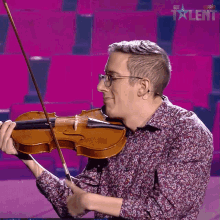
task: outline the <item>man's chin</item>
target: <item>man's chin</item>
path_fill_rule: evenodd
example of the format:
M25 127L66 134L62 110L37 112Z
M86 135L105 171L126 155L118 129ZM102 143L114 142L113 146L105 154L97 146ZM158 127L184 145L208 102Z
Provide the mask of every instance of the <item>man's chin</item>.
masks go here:
M107 103L106 106L106 114L109 116L107 117L114 118L114 115L113 110Z
M106 106L106 115L108 115L108 117L111 117L112 113L111 115L111 109L110 111L109 107Z
M120 119L120 118L117 113L116 115L116 112L114 112L113 108L111 108L107 106L106 107L106 115L111 118L116 119Z

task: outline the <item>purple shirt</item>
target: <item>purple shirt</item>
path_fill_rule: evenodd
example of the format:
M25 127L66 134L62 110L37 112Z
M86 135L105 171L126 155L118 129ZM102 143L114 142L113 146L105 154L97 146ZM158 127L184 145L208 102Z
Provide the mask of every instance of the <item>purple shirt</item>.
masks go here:
M87 166L81 174L76 177L81 181L73 180L77 185L88 192L100 194L106 196L123 198L123 203L120 212L120 217L131 219L155 219L159 220L168 219L196 219L203 201L207 185L209 181L213 149L213 138L211 133L193 112L174 105L170 102L166 96L163 96L163 101L144 128L138 128L134 134L131 130L127 129L127 141L125 146L119 154L110 158L102 160L89 159ZM72 194L71 190L67 187L64 181L59 179L47 171L45 171L36 179L37 186L43 195L49 200L60 217L70 217L66 205L66 200L67 196ZM113 217L105 214L95 212L95 218L109 218Z

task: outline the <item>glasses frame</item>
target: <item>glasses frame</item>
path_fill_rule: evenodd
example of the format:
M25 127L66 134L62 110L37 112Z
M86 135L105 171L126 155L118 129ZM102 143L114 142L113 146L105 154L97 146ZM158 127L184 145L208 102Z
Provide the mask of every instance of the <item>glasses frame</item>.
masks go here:
M104 74L106 75L100 74L99 75L99 82L104 79L104 84L106 87L110 87L112 85L112 81L118 79L130 78L134 78L147 80L149 80L144 78L133 76L122 76L116 77L109 74Z

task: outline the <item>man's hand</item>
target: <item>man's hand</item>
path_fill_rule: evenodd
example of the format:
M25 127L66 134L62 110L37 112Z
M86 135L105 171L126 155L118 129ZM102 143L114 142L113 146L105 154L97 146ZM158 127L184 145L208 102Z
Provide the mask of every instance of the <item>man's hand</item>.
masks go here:
M15 148L13 144L13 139L12 141L11 135L15 126L16 126L16 123L11 121L10 119L3 124L0 120L0 150L1 150L7 154L16 155L18 154L18 152Z
M73 183L68 180L65 180L66 183L69 188L71 188L71 189L74 194L68 197L67 200L67 206L69 213L73 216L75 216L81 214L87 209L89 209L89 205L88 198L89 193L85 192L85 191L78 187Z
M67 186L71 188L74 194L73 195L68 197L67 200L67 206L69 213L73 216L77 216L75 215L81 214L86 210L90 210L95 211L109 215L119 217L122 204L123 200L122 198L117 198L104 196L92 193L88 193L78 187L74 184L67 180L65 181L67 185Z

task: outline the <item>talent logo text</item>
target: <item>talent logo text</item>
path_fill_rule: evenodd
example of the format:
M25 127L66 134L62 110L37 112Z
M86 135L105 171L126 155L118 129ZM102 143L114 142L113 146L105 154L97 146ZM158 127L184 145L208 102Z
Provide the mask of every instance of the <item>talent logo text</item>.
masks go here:
M176 20L177 20L177 16L179 21L182 18L186 20L195 21L214 21L215 19L215 10L211 10L214 8L212 7L207 7L212 9L203 10L185 10L183 4L180 10L179 7L180 9L179 5L174 5L173 8L173 10L171 10L173 13L173 19Z

